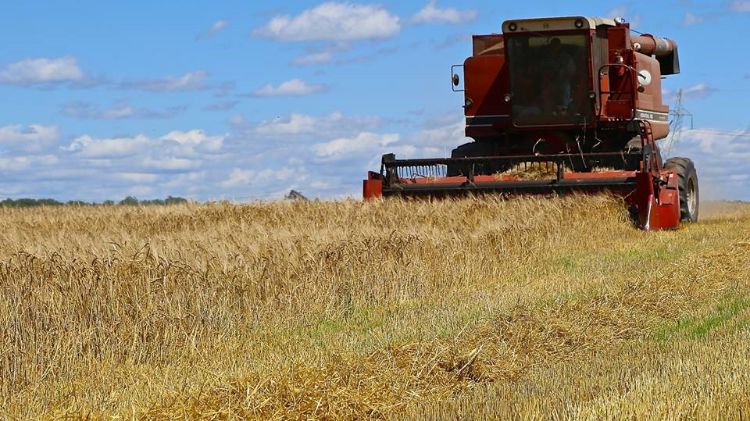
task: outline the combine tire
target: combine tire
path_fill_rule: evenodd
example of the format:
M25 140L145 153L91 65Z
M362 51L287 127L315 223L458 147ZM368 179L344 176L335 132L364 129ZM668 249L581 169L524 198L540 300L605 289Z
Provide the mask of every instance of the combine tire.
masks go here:
M678 178L678 183L680 203L680 220L687 222L695 222L698 220L699 208L699 190L697 173L693 161L687 158L671 158L666 161L664 168L675 172Z
M451 151L451 158L460 158L477 156L481 156L481 145L475 142L471 142L459 146ZM447 176L459 176L468 174L469 170L467 166L453 163L447 166Z
M480 157L491 156L495 155L492 145L488 143L474 141L461 145L451 151L451 158ZM484 163L486 164L476 164L474 170L474 175L489 175L497 172L501 172L505 170L504 166L499 164L490 165L492 164ZM454 163L447 166L447 176L465 176L469 174L470 170L469 166Z

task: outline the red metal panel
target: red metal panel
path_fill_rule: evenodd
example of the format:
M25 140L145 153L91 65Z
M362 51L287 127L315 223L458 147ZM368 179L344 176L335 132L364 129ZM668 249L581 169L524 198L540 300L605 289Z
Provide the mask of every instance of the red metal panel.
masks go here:
M680 215L679 212L679 198L676 190L664 189L660 189L659 201L653 203L650 218L650 224L649 229L653 230L674 229L678 227Z
M464 83L466 103L465 116L510 116L510 104L503 100L504 96L510 92L509 76L504 56L500 55L485 55L476 57L471 57L466 60L464 66ZM497 134L502 129L509 126L511 120L507 118L496 118L489 122L483 128L486 132L488 128L496 130L490 130L491 134ZM467 137L472 135L467 127Z
M609 50L622 50L629 49L631 44L630 41L630 31L629 26L623 26L617 26L608 28L607 33L608 42L609 46Z
M638 109L649 110L662 113L668 112L668 107L662 103L661 76L659 62L655 59L639 53L634 54L635 61L634 65L638 71L647 71L651 77L649 84L645 86L641 85L639 89L638 98L636 105Z
M383 184L382 180L363 180L363 198L366 200L382 197L382 188Z
M363 199L368 200L382 197L383 181L381 175L378 173L370 171L368 174L368 179L363 181Z
M667 172L660 174L662 181L667 180L667 186L662 186L656 191L654 187L654 177L651 173L645 172L638 172L636 177L637 179L637 185L636 189L627 199L628 203L635 206L638 212L639 223L644 229L651 230L676 229L679 225L680 212L679 209L679 197L675 179L673 173Z

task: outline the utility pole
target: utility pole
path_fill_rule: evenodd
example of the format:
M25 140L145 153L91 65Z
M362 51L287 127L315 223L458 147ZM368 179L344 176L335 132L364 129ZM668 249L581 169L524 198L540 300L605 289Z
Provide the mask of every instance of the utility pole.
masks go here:
M673 119L670 125L670 135L665 149L666 157L669 157L671 153L671 149L677 144L682 134L683 126L683 117L690 117L690 130L693 130L693 114L686 110L683 105L683 90L679 88L674 106L670 113L672 115Z

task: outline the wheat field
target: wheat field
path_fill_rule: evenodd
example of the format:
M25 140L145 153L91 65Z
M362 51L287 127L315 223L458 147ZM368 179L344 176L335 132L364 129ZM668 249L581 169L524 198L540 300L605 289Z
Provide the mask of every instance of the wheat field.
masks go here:
M750 205L726 204L704 208L702 222L664 233L635 230L618 199L601 196L546 199L475 198L429 202L388 201L284 202L243 205L217 204L152 207L86 207L0 209L0 415L12 418L90 418L331 419L374 418L458 419L749 418L750 407Z

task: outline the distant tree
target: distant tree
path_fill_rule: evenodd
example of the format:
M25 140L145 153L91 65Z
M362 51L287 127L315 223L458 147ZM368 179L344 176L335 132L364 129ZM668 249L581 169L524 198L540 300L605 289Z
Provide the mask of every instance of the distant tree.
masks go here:
M16 206L25 208L28 207L39 206L40 204L34 199L25 198L21 198L21 199L16 200Z
M169 205L181 204L185 204L188 203L188 200L184 198L180 197L174 197L170 195L164 200L164 204Z
M153 199L149 200L144 200L140 201L140 204L143 205L164 205L164 201L160 199Z
M47 206L60 206L64 204L64 203L57 201L58 200L47 198L49 199L40 199L37 201L38 205Z
M84 201L78 200L69 200L66 204L66 205L77 206L86 206L91 205L93 204Z
M134 206L139 205L139 202L137 198L132 196L127 196L127 197L120 201L119 204L120 205Z
M118 202L110 200L106 200L100 203L77 200L70 200L66 202L62 202L49 198L38 199L26 198L21 198L15 199L7 198L0 201L0 207L13 208L23 208L43 206L61 206L65 205L72 206L92 206L101 205L106 206L123 205L127 206L146 205L162 206L167 205L183 204L188 203L187 199L180 197L169 196L165 199L152 199L139 201L135 196L129 196Z
M41 206L59 206L63 204L53 199L43 199L21 198L15 200L8 198L0 202L0 206L5 207L23 208Z

